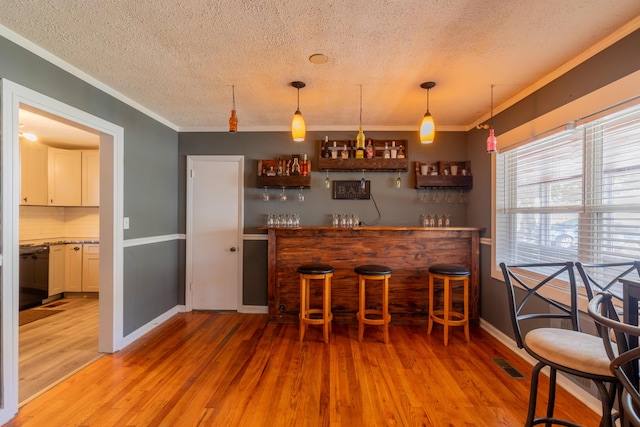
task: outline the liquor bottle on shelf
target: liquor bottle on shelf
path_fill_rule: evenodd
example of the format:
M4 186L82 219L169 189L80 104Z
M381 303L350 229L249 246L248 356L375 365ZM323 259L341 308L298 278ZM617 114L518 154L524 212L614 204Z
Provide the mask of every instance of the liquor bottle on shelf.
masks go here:
M337 142L335 141L334 140L333 145L331 152L331 156L333 159L337 159L338 157Z
M324 158L329 158L330 156L329 149L328 136L325 136L324 149Z
M392 141L392 146L390 152L390 158L394 159L397 158L397 150L395 146L395 141Z
M295 176L299 176L300 174L300 166L298 157L295 157L293 160L291 175Z
M303 176L307 176L308 174L308 163L307 154L304 154L304 156L301 168L301 175Z
M346 159L349 158L349 151L347 150L347 146L345 143L343 149L341 153L341 157L342 159Z
M398 149L397 158L399 159L403 159L405 158L405 154L404 149L402 145L400 145Z
M390 152L387 141L385 144L383 154L383 158L388 159L390 158Z
M373 158L374 156L374 147L373 147L371 138L369 138L368 141L368 143L366 147L366 158Z

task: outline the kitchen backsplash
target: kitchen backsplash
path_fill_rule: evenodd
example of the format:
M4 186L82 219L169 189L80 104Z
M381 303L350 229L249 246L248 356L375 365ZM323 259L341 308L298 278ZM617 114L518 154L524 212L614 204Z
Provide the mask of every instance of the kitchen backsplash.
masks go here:
M20 206L20 242L33 240L82 239L99 240L99 207L56 207L34 206Z

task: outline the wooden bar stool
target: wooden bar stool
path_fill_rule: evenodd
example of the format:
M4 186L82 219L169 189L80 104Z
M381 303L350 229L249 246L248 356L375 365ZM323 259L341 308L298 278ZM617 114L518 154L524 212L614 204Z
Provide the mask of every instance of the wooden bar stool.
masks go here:
M308 325L323 325L324 342L328 344L331 321L333 317L331 310L331 280L334 270L332 266L324 264L305 264L298 267L297 271L300 275L300 315L299 313L300 325L299 338L302 342ZM322 308L310 308L311 280L323 280L323 297Z
M357 318L359 323L358 332L358 340L363 341L364 325L382 325L385 345L389 343L389 324L391 316L388 311L388 302L389 280L392 273L392 269L388 267L380 265L360 265L353 270L358 274L359 288L359 310L357 313ZM366 280L377 280L382 282L382 305L381 309L366 309L365 298L365 293ZM366 316L369 315L379 315L381 318L371 318Z
M469 270L461 266L450 264L436 264L429 267L429 309L428 334L430 336L434 322L444 325L444 345L448 346L448 338L449 326L464 326L464 331L467 343L470 341L469 330L468 304L469 294L469 278L470 274ZM453 299L451 281L462 281L464 290L463 297L463 313L453 311L452 306ZM443 308L438 310L434 310L434 279L439 279L443 281L443 289L444 299Z

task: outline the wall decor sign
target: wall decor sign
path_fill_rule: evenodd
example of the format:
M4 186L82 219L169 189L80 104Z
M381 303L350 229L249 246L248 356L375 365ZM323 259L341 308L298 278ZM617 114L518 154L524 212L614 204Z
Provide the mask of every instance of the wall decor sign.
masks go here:
M333 181L333 199L345 199L349 200L370 199L370 181L366 180L364 188L362 187L361 180L354 180L352 181Z

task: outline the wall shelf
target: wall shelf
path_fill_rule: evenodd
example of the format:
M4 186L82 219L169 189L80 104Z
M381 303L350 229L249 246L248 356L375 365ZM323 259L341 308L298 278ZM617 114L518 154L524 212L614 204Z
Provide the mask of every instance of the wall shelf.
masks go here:
M311 174L306 176L258 176L257 186L261 188L267 187L272 188L283 188L281 187L290 188L310 188L311 184Z
M295 155L287 159L279 158L281 159L258 160L258 168L257 187L264 188L264 187L273 188L310 188L311 184L311 163L309 159L307 162L307 167L308 171L306 175L298 174L303 170L302 165L303 160L300 160L300 156ZM298 164L297 169L293 167L294 158Z
M407 149L408 145L407 140L394 140L395 142L397 153L399 153L401 147L404 154L404 158L384 158L385 142L389 149L392 150L392 140L376 140L368 139L367 144L370 140L374 150L374 158L355 158L355 140L334 140L329 141L327 146L324 141L319 141L318 148L319 146L318 171L351 171L356 172L360 171L387 172L407 172L409 163ZM343 150L346 145L349 157L345 159L339 157ZM330 154L335 150L338 154L338 158L332 158ZM333 146L334 141L336 142L336 147Z
M435 188L450 188L471 189L473 185L473 178L470 173L470 161L439 161L437 162L415 162L415 188L422 188L426 187ZM452 176L452 165L454 170L457 168L456 174Z

